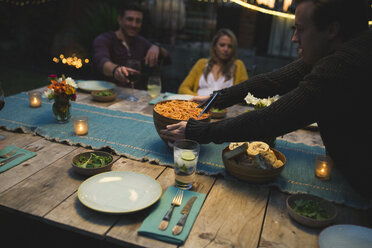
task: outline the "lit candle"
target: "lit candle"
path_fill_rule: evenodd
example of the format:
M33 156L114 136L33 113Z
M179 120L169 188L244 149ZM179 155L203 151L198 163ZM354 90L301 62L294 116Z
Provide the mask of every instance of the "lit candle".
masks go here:
M86 135L88 132L88 117L73 117L73 119L74 131L76 135Z
M332 164L332 162L328 156L317 156L315 160L315 176L320 180L329 180L331 176Z
M30 107L36 108L41 106L41 92L29 92L29 101Z

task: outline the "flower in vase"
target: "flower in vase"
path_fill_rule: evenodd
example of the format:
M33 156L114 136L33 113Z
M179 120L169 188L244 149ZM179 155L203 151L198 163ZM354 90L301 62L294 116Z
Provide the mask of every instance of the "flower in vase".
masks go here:
M248 105L254 106L255 109L266 107L270 105L274 102L279 99L279 95L275 95L275 96L262 99L256 97L250 93L248 93L244 100L246 101Z
M56 75L49 75L48 79L49 78L51 82L51 84L47 86L47 88L44 92L43 97L47 98L48 100L57 99L70 100L75 101L76 99L76 91L77 85L73 79L69 77L66 78L63 74L59 79Z

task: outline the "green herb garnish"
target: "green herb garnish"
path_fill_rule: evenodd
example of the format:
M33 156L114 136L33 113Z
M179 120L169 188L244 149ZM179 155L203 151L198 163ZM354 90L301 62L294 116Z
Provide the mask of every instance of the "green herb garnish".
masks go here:
M98 96L109 96L113 95L113 92L106 90L98 92L95 94Z
M303 216L318 220L323 220L329 218L330 216L326 211L320 204L321 203L312 200L308 200L300 199L295 201L295 205L293 209L294 211Z
M93 153L90 153L90 157L87 159L84 155L80 155L77 162L75 162L75 166L76 165L83 168L98 168L104 166L108 164L112 161L112 157L104 156L99 156Z
M220 113L226 111L224 109L212 108L211 111L215 113Z

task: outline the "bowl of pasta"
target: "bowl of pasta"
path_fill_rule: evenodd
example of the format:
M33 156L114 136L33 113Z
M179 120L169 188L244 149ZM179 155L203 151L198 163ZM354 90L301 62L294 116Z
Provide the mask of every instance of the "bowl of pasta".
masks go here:
M179 123L181 121L187 121L191 118L198 120L209 122L210 120L210 113L205 113L200 117L198 117L202 110L201 108L196 107L200 104L192 101L184 100L167 100L156 103L154 107L153 112L153 119L155 127L159 135L160 130L165 129L167 125ZM167 139L160 137L164 142L169 145Z

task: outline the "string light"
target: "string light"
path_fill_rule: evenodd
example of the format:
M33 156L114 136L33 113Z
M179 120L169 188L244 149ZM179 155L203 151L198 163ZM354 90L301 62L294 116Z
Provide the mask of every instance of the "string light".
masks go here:
M285 13L277 11L265 9L266 8L259 7L255 5L244 2L240 0L230 0L230 2L233 2L247 8L263 13L272 15L286 18L290 19L294 19L294 14Z
M74 54L72 54L72 57L65 57L62 53L61 55L60 53L59 58L55 57L53 57L52 61L56 63L58 63L60 62L69 66L72 66L78 69L82 67L84 62L86 64L88 64L90 62L87 58L83 60L84 59L79 58Z
M293 14L285 13L277 11L270 10L256 6L256 5L249 4L240 0L230 0L230 2L233 2L247 8L258 11L262 13L269 14L286 18L290 19L294 19L294 15ZM371 26L372 24L372 20L368 22L368 25Z

